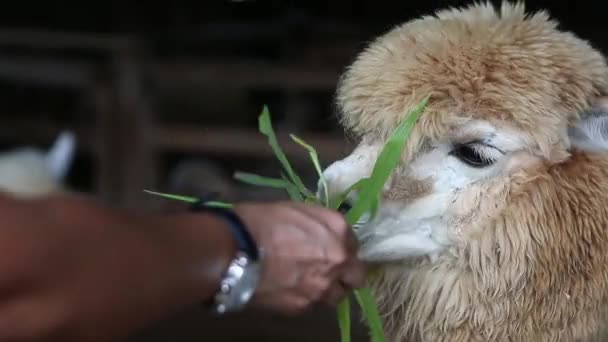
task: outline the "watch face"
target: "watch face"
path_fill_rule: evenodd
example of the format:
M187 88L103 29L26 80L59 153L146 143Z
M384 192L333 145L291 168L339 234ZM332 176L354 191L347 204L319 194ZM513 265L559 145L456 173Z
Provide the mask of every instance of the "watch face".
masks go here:
M215 298L216 304L216 312L219 312L220 314L232 311L237 311L245 307L255 292L261 272L261 260L251 260L244 252L239 252L229 267L226 275L222 282L220 289Z
M260 276L260 266L259 262L253 262L250 260L240 259L244 263L233 265L233 267L238 268L239 272L232 272L232 274L238 274L238 280L234 278L234 282L231 282L230 290L226 293L220 301L221 304L223 304L222 311L238 311L247 305L254 293Z
M253 295L255 291L259 279L260 273L260 267L258 263L250 263L245 267L243 276L239 282L235 287L233 291L236 297L237 303L234 303L238 306L242 306L247 304Z

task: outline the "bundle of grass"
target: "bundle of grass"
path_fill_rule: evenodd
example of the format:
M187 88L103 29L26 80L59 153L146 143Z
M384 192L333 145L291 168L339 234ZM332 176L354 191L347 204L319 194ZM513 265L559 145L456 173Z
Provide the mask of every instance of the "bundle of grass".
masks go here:
M353 192L357 193L357 199L345 213L346 221L354 227L364 215L374 216L380 201L380 195L385 184L393 171L400 163L405 144L410 132L426 105L428 96L413 108L393 132L386 142L376 161L370 176L360 180L342 193L336 196L330 197L316 150L299 137L291 135L292 140L308 151L313 165L319 176L319 189L315 192L308 189L294 170L279 144L274 131L268 109L265 106L259 118L259 131L266 136L269 144L282 167L281 178L272 178L244 172L235 172L235 178L250 185L274 188L286 191L292 200L320 205L338 210L346 198ZM369 328L372 341L377 342L385 342L383 327L374 298L368 288L362 288L354 290L354 296L360 307ZM338 304L337 313L342 342L349 342L351 338L350 302L348 298ZM156 192L146 191L166 198L193 203L197 202L198 198ZM207 206L232 207L229 203L208 201Z

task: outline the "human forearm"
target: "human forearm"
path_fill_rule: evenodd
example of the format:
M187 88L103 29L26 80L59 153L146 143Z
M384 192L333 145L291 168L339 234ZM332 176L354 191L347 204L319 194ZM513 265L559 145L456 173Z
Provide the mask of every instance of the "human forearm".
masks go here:
M4 256L0 264L0 296L7 299L0 304L0 340L27 335L33 339L55 337L71 340L107 340L113 337L120 337L158 318L209 297L213 292L234 251L232 239L222 222L213 217L200 214L183 214L167 216L137 216L101 207L87 200L69 198L29 202L17 202L2 198L0 202L3 223L0 232L0 247Z
M213 294L236 250L233 238L223 221L218 218L200 213L168 215L139 215L105 207L86 199L68 197L29 201L16 201L0 195L0 335L0 341L110 341L120 339L161 318L188 306L203 302ZM298 313L320 303L335 304L353 287L362 286L367 268L357 259L357 242L342 215L326 208L298 203L285 202L264 204L242 203L235 206L234 211L242 219L265 256L261 276L251 303L285 313Z

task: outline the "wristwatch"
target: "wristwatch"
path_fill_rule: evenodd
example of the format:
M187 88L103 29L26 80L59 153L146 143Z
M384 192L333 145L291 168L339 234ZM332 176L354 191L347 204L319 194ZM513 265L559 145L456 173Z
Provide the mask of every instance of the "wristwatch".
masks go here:
M258 247L254 240L249 233L245 225L235 213L231 210L226 208L207 207L200 200L190 208L194 211L200 211L214 214L222 218L226 222L234 237L237 244L237 252L226 270L215 294L209 303L215 314L223 314L242 310L248 303L255 291L261 272L262 251Z

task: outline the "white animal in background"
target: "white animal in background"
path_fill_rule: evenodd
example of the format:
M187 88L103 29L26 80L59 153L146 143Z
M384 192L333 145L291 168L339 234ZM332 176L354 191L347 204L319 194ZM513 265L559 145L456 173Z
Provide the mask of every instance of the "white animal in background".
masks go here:
M76 138L72 132L64 131L57 138L48 151L30 147L23 147L0 153L0 191L6 192L18 197L27 198L42 196L53 193L65 191L64 181L73 162L76 146Z

